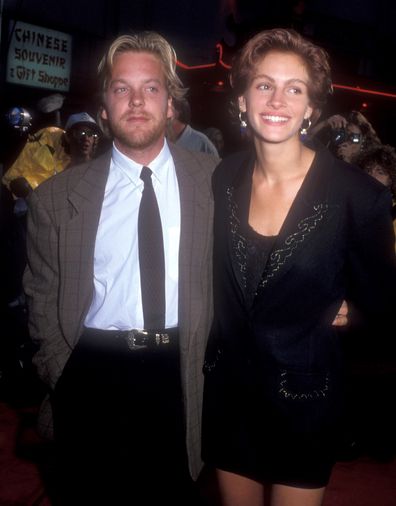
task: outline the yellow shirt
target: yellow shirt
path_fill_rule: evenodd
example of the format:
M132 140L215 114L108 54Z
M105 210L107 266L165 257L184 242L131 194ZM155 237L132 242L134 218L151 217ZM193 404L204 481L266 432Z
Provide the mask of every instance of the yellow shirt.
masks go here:
M34 189L45 180L57 173L63 171L66 166L70 163L70 157L65 151L63 146L62 139L64 132L61 128L55 127L47 127L38 131L29 138L16 160L3 176L2 181L9 190L9 183L13 180L19 177L24 177L33 189Z

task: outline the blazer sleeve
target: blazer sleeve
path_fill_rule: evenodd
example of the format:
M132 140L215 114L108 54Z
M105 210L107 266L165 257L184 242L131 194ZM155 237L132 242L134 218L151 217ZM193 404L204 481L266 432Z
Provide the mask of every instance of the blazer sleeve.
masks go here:
M40 199L39 193L35 191L30 196L28 200L29 207L27 225L27 264L24 275L24 289L26 294L29 314L29 330L31 338L38 348L33 358L33 363L37 369L39 377L49 386L53 388L61 373L62 368L59 359L69 355L72 351L63 336L58 317L58 300L59 284L57 227L49 212Z
M347 296L355 303L363 321L376 328L386 329L394 325L394 313L396 309L396 272L395 237L391 213L391 196L389 190L384 188L376 196L371 205L365 205L365 212L359 214L359 218L355 219L351 229L350 241L348 252L351 293Z

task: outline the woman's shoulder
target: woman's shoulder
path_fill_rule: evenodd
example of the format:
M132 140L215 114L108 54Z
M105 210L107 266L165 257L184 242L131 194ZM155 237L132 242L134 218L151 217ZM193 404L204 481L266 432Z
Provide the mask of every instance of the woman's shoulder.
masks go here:
M321 164L326 171L328 180L333 182L340 190L342 192L351 192L357 195L374 195L385 191L386 187L379 182L374 178L366 173L358 166L340 159L335 156L326 148L323 150L319 150L317 154L319 163Z
M225 156L217 166L214 172L214 180L227 182L231 181L236 175L239 171L239 169L249 163L253 155L252 150L242 150L244 151L239 151L226 156Z
M378 215L385 217L386 215L390 216L391 206L391 193L387 187L365 172L358 166L339 159L329 152L318 153L319 171L322 175L315 182L319 188L322 188L330 202L335 205L348 212L348 216L353 217L361 225L371 219Z

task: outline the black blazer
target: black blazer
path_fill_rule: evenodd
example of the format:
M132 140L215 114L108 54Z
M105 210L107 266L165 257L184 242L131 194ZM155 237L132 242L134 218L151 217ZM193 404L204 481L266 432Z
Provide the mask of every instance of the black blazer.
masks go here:
M396 266L391 209L391 196L389 190L356 167L338 160L325 148L320 148L287 216L265 265L253 302L249 304L245 296L246 274L246 240L243 234L243 225L248 219L254 156L252 152L238 153L223 160L217 168L213 177L215 204L215 237L214 260L215 316L206 356L205 373L211 373L226 356L233 356L237 363L248 349L249 358L254 361L267 389L272 390L280 397L292 399L322 398L338 391L341 356L340 336L332 322L343 299L356 306L365 317L377 322L390 320L395 309Z

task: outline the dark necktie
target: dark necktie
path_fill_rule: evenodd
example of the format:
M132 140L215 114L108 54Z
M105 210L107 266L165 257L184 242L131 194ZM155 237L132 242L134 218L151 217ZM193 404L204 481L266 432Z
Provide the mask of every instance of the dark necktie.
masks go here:
M165 329L165 271L164 250L162 228L158 205L151 179L152 171L147 167L143 167L140 176L144 183L144 187L139 210L138 223L138 233L139 257L144 324L144 328L148 330Z

